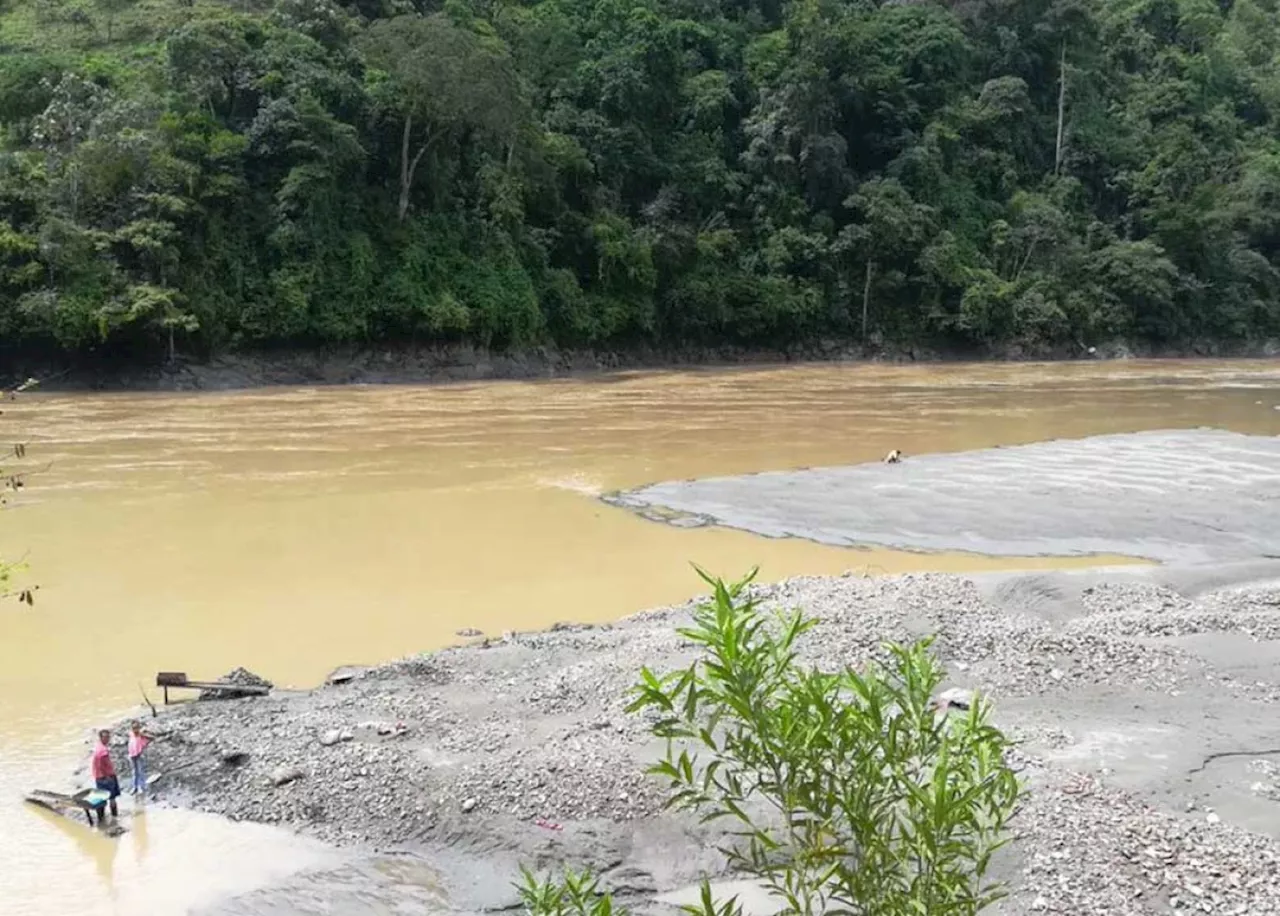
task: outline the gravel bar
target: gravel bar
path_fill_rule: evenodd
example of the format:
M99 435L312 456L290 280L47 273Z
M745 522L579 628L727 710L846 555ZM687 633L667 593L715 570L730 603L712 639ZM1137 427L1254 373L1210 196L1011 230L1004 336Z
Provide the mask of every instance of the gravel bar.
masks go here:
M1015 891L994 913L1131 914L1166 913L1280 914L1280 737L1275 727L1280 677L1280 562L1241 565L993 575L800 578L756 589L773 606L802 608L821 622L804 638L803 660L830 668L879 658L883 642L934 633L952 685L986 691L995 703L997 722L1024 741L1017 753L1032 792L1017 821L1020 837L999 867ZM268 697L194 702L164 711L153 727L166 736L151 749L160 802L292 828L369 855L401 854L430 865L438 898L423 911L476 912L512 907L518 866L588 865L603 871L606 884L643 913L672 913L671 894L724 870L711 829L663 810L663 788L642 771L659 749L642 718L625 713L626 693L642 664L662 671L689 663L692 649L674 631L690 612L687 605L643 613L610 626L560 626L548 632L507 634L376 667L345 669L342 683ZM384 868L348 910L316 890L325 876L304 876L296 886L263 891L208 912L289 914L390 912L399 892Z

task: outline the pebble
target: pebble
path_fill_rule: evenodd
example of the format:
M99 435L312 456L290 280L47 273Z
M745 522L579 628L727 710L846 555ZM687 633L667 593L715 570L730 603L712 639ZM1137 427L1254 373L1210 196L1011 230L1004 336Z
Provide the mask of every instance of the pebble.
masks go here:
M302 770L295 766L282 766L273 770L270 775L270 782L272 786L279 787L299 779L303 778L304 774Z
M493 817L441 818L448 810L567 824L590 821L602 844L632 836L631 822L664 819L665 785L644 772L651 719L625 711L640 666L663 672L689 664L696 648L676 633L690 611L687 605L641 613L613 626L503 635L487 648L460 646L369 669L348 683L303 694L178 706L162 714L172 738L154 745L155 765L195 808L238 819L283 824L332 842L391 848L449 830L442 837L496 846L535 842L517 830L493 836ZM972 583L960 577L928 574L889 578L801 578L751 589L769 610L802 607L818 620L796 645L802 661L829 670L886 659L882 643L909 641L924 621L960 698L980 692L994 699L997 724L1008 701L1044 699L1037 708L1051 711L1078 690L1220 691L1249 703L1280 701L1280 684L1238 684L1190 653L1146 642L1149 637L1248 629L1260 639L1280 639L1278 595L1184 597L1146 584L1105 585L1089 590L1084 616L1058 624L986 603ZM1280 916L1280 848L1272 839L1236 828L1211 811L1189 819L1181 807L1164 813L1111 786L1103 767L1086 774L1018 751L1010 755L1031 788L1018 822L1020 858L1027 864L1003 913L1128 914L1156 912L1155 901L1171 899L1204 912ZM1014 721L1008 730L1051 750L1070 747L1079 739L1052 721ZM242 748L239 767L177 764L210 759L211 744L230 732ZM1280 782L1276 766L1260 760L1249 771L1260 795ZM300 778L318 740L325 748L326 779Z

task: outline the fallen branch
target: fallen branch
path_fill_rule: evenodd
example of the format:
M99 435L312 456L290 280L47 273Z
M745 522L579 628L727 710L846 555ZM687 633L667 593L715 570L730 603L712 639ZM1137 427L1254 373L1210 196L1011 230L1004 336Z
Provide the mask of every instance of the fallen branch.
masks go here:
M138 686L140 691L145 702L150 709L153 718L158 718L158 711L145 692L145 690L139 681Z

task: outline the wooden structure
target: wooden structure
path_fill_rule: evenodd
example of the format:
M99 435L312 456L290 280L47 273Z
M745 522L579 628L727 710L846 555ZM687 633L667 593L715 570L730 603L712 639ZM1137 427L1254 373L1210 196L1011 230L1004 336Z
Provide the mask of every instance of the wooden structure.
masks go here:
M223 682L191 681L184 672L158 672L155 686L163 688L164 704L169 705L169 689L174 688L215 691L232 697L241 696L264 696L270 693L270 688L265 686L240 684Z
M105 810L110 798L109 793L96 789L85 789L73 794L68 794L36 789L27 794L24 801L57 813L64 814L78 811L83 813L91 826L94 824L93 814L98 814L98 826L106 826ZM116 827L114 834L124 832L123 828Z

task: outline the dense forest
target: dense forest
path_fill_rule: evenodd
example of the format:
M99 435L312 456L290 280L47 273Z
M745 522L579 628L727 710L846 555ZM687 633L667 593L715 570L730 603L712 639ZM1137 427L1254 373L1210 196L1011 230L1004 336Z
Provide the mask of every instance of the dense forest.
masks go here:
M241 348L464 341L497 348L732 344L782 346L820 338L983 347L1012 343L1083 348L1100 341L1247 340L1280 333L1280 12L1278 0L444 0L7 0L0 0L0 340L29 352L122 354L149 358Z

